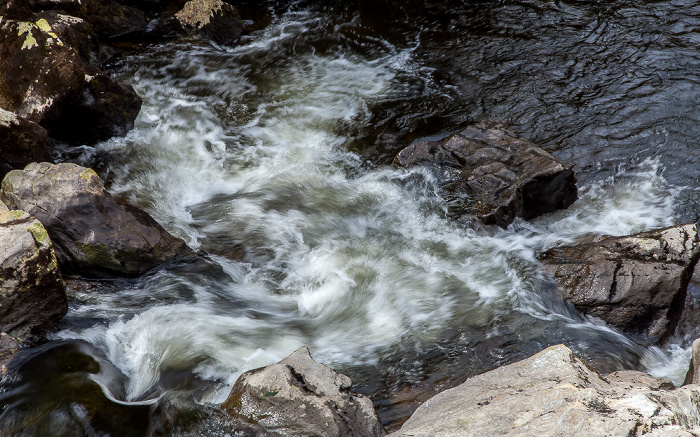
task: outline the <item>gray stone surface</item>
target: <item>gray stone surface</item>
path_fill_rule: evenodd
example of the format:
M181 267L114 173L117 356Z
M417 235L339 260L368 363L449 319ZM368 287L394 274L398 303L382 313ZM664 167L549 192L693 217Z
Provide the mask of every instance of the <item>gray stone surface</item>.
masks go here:
M685 378L683 385L692 384L700 384L700 339L696 339L692 345L691 360L688 371Z
M238 379L223 407L235 417L241 417L257 423L273 435L294 436L320 436L324 437L347 436L383 436L385 433L374 411L372 403L368 398L350 391L351 381L347 376L337 373L329 368L314 361L305 346L278 363L263 368L247 372Z
M572 302L576 308L585 313L602 319L608 323L629 332L648 335L662 341L672 334L682 313L687 291L687 287L700 254L700 243L696 224L688 224L622 237L611 237L596 241L549 249L539 256L545 268L559 283L559 290L564 298Z
M503 436L535 437L554 436L620 437L639 436L700 436L700 387L695 385L673 389L671 383L639 372L623 371L603 377L590 369L565 346L559 345L549 348L525 360L471 378L461 385L441 393L424 403L392 437Z
M531 219L556 210L566 208L577 199L576 179L571 166L565 164L531 142L519 136L500 123L491 121L484 121L438 141L418 141L403 149L394 159L394 165L408 167L420 164L436 168L446 195L449 199L458 200L463 211L487 224L494 224L504 227L511 223L515 217Z
M0 202L0 365L5 366L19 347L34 345L67 311L67 301L65 288L49 236L40 222L24 211L9 211L5 205Z
M61 268L65 271L93 277L128 276L139 275L161 263L173 261L193 254L183 241L172 236L144 211L121 202L107 192L97 174L91 169L72 164L32 163L23 170L15 170L7 174L1 185L0 198L11 208L28 211L43 223L52 239Z

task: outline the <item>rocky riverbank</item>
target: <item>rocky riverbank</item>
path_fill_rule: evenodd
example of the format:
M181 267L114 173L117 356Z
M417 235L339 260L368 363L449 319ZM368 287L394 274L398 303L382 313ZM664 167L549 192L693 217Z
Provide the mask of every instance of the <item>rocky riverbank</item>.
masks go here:
M0 362L4 372L19 350L39 345L68 309L63 275L106 280L137 277L161 266L188 262L201 256L171 234L145 212L108 193L95 170L68 163L54 163L55 145L75 147L125 135L133 126L142 101L131 86L115 82L101 67L118 54L118 43L136 44L163 38L203 38L220 45L235 44L246 27L237 10L221 0L165 1L67 1L13 0L0 7L0 237ZM689 373L690 385L675 389L670 382L629 370L603 376L590 369L564 346L555 346L528 359L482 374L426 402L396 435L484 435L486 428L494 435L534 435L563 427L575 435L585 432L595 435L697 435L700 431L700 393L695 385L697 370ZM541 269L556 283L560 297L584 314L660 345L674 332L683 311L689 283L700 254L696 224L684 224L623 237L592 235L574 244L552 248L540 254ZM505 228L518 220L529 220L570 206L578 199L573 163L563 162L501 123L485 120L439 140L413 142L396 155L393 165L403 168L425 167L437 180L442 197L460 203L454 218L467 227L476 224ZM350 392L351 380L313 361L304 347L277 364L243 374L221 407L234 420L249 424L254 431L274 435L381 435L385 433L367 397Z

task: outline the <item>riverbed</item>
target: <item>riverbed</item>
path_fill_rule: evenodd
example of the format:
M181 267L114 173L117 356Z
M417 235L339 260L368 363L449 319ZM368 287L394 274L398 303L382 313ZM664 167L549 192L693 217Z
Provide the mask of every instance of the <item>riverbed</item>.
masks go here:
M316 360L352 377L354 391L370 395L385 427L397 427L423 400L472 376L526 357L550 345L564 343L597 370L639 369L681 383L687 369L692 341L700 335L698 285L690 284L687 308L676 334L661 347L646 338L631 336L581 314L557 296L553 282L538 268L537 252L590 235L621 235L698 220L700 102L700 5L689 1L659 2L525 1L293 3L271 3L256 12L269 17L269 24L244 36L239 46L223 47L192 38L145 46L117 63L109 74L134 86L144 103L134 129L126 136L64 154L64 158L96 169L112 193L150 212L166 229L206 255L202 261L163 267L134 280L94 281L68 279L70 310L49 344L38 349L20 374L4 384L5 419L37 421L48 429L66 429L64 435L231 435L233 428L217 408L242 372L278 361L305 344ZM390 165L395 154L415 139L436 139L481 119L500 120L562 160L575 164L580 198L571 208L527 222L518 220L506 229L470 225L455 220L454 205L440 197L436 177L424 168L398 169ZM79 419L95 408L106 412L89 424ZM101 363L100 372L90 372L92 362Z

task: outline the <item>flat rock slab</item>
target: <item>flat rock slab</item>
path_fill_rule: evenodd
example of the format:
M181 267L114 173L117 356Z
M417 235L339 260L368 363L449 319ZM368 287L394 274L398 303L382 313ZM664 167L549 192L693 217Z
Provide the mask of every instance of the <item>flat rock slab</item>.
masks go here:
M560 294L582 312L599 318L614 326L629 332L647 335L662 341L672 334L681 315L685 301L688 284L700 255L700 243L696 224L686 224L624 237L609 237L596 242L588 242L551 249L539 255L544 267L558 281Z
M421 406L393 437L502 436L536 437L553 436L627 437L632 436L700 436L699 386L691 385L675 389L670 381L660 379L635 371L616 372L605 378L590 369L565 346L559 345L549 348L525 360L471 378L461 385L436 395Z
M394 164L403 167L426 165L438 168L444 189L450 198L460 199L463 211L487 224L494 224L505 227L518 217L528 220L550 212L568 207L577 199L576 179L572 167L565 164L536 145L512 132L503 124L492 121L484 121L437 141L418 141L403 149L394 159Z
M65 288L48 233L39 221L24 211L9 211L4 204L0 202L0 365L6 365L19 347L35 345L37 341L67 313L67 300Z
M91 169L72 164L32 163L23 170L12 170L3 180L0 191L0 198L11 208L28 211L43 223L52 239L61 268L66 271L93 277L132 276L139 275L162 263L174 261L193 254L182 240L172 236L144 211L119 201L107 192L97 174Z
M351 436L381 436L386 435L368 397L350 392L351 380L346 376L338 373L312 359L307 348L303 347L278 363L247 372L241 376L235 384L227 400L221 406L234 416L256 423L273 435L294 436L319 436L328 437Z

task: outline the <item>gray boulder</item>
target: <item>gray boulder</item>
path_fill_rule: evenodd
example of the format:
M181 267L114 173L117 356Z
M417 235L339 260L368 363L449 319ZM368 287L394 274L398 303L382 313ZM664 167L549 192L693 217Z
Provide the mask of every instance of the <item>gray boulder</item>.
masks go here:
M441 393L424 403L392 437L503 436L535 437L554 436L626 437L631 436L700 436L700 387L694 385L675 389L671 382L634 371L622 371L603 377L589 368L564 345L549 348L527 359L471 378L461 385Z
M181 11L175 14L175 18L183 30L190 32L199 32L202 36L222 45L237 43L244 27L237 9L221 0L191 0L186 3Z
M688 224L622 237L611 237L596 241L554 248L539 255L544 267L560 284L559 290L563 297L573 303L576 308L585 313L599 318L626 331L650 336L662 341L674 332L684 306L688 284L700 255L700 243L696 224Z
M383 436L385 433L368 397L350 392L351 381L347 376L337 373L325 366L317 363L312 359L307 348L303 347L278 363L267 367L247 372L238 379L223 407L233 416L257 423L273 435L334 437L339 436Z
M517 217L531 219L556 210L566 208L577 199L576 179L571 166L565 164L531 142L510 131L505 125L492 121L484 121L437 141L418 141L405 148L394 158L394 165L402 167L425 165L438 169L437 173L448 198L459 200L461 209L471 217L475 217L487 224L494 224L505 227Z
M67 312L67 301L65 289L51 241L46 230L39 221L24 211L9 211L5 205L0 202L0 366L7 364L18 348L35 345L49 329L55 325Z
M23 170L14 170L5 177L0 188L0 199L12 208L28 211L43 223L52 239L61 268L66 271L94 277L133 276L141 274L161 263L171 262L193 254L182 240L172 236L144 211L121 202L107 192L97 174L91 169L72 164L32 163Z

